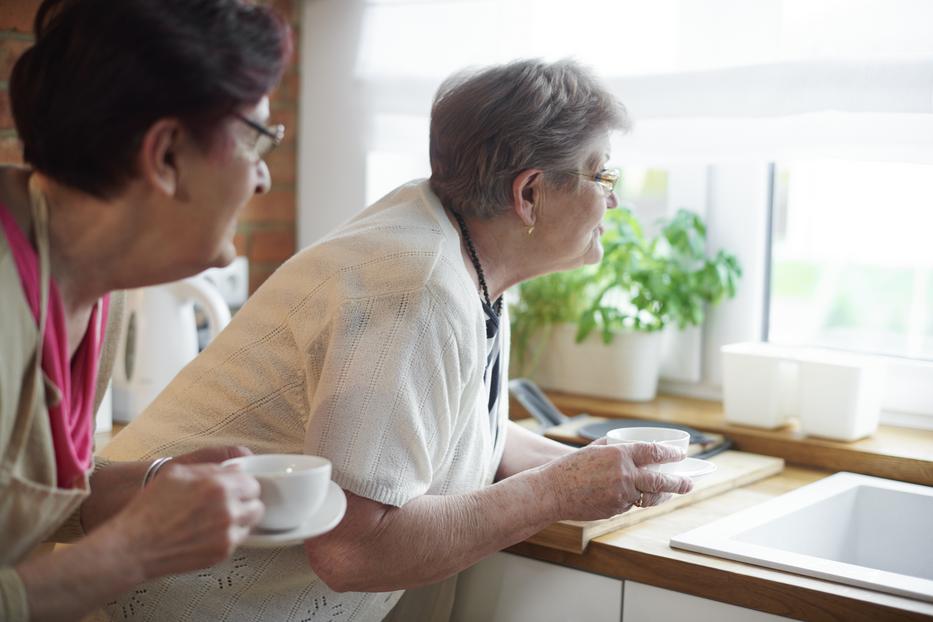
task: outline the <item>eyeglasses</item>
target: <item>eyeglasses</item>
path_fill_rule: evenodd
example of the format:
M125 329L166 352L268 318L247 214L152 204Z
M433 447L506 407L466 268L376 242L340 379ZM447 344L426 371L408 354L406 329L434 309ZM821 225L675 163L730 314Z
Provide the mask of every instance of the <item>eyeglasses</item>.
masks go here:
M266 126L256 122L240 114L233 115L240 121L255 131L254 138L252 142L243 146L248 150L248 155L252 157L258 161L265 157L270 151L281 144L285 134L285 126L281 124L270 126Z
M616 190L621 179L621 170L618 168L604 168L595 174L580 172L573 172L571 173L594 181L600 185L605 191L607 195L610 194Z

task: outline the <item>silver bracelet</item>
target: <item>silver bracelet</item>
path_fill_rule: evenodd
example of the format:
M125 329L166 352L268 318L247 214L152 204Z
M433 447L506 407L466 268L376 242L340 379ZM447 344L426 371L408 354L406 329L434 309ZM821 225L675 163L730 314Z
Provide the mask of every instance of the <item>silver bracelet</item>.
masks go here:
M162 467L168 462L174 458L172 457L161 457L154 460L149 466L142 480L141 488L145 488L148 484L157 474Z

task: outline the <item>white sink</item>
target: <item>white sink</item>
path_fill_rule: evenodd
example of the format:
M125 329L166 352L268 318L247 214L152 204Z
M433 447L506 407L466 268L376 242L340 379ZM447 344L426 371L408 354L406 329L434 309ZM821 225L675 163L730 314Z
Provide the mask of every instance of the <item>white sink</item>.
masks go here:
M933 488L845 472L841 472L670 539L673 547L933 602Z

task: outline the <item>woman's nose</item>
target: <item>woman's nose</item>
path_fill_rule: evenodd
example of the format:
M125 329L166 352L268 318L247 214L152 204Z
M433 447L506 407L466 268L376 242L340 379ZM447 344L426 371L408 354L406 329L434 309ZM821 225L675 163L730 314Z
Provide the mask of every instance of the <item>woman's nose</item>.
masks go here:
M255 194L263 194L269 191L271 184L271 175L265 160L259 160L257 163L257 180L255 188Z

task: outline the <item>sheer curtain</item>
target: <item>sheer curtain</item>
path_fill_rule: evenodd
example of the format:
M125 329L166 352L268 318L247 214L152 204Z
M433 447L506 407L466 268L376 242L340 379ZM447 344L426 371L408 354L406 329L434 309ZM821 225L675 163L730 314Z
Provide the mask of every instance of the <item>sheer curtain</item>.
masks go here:
M614 144L615 159L622 163L772 160L790 156L848 157L869 151L872 157L930 162L933 133L933 3L917 0L610 0L307 0L303 16L300 219L300 242L305 245L406 178L427 174L427 117L433 93L443 78L458 69L524 57L561 58L569 55L594 68L628 106L637 123L635 131Z
M635 121L634 132L613 139L613 160L625 167L667 170L669 208L688 207L707 217L710 248L726 248L737 254L745 270L738 298L717 308L703 328L673 339L664 371L668 391L699 384L698 394L715 395L719 381L719 344L762 337L768 312L769 206L772 193L771 163L801 160L864 160L933 164L933 2L919 0L573 0L305 0L302 33L302 98L299 156L299 243L308 245L400 183L429 174L427 143L429 106L439 82L458 69L528 57L555 59L571 56L594 69L628 107ZM890 225L911 228L907 221Z

